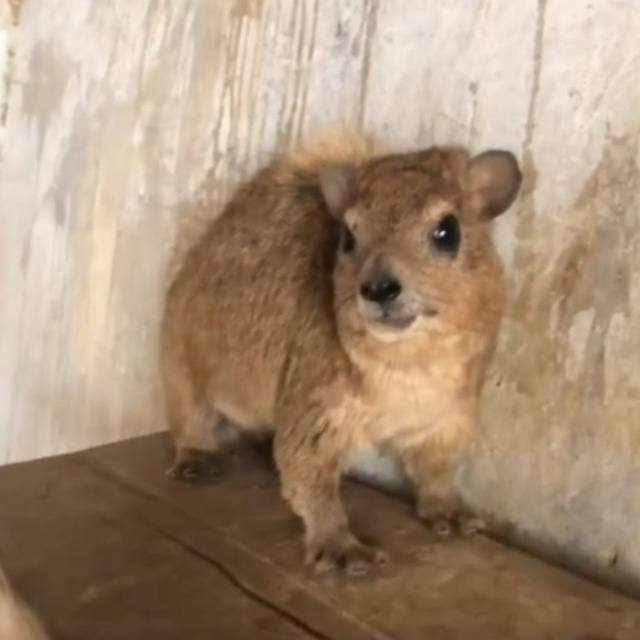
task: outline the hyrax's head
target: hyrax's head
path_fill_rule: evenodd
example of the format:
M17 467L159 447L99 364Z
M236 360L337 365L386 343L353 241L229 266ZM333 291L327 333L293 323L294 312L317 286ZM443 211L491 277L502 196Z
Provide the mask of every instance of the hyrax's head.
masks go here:
M432 148L424 151L375 158L358 167L343 166L327 168L321 175L321 186L328 208L340 222L341 234L335 270L335 301L338 324L343 335L365 337L384 343L415 339L425 335L460 330L490 331L499 321L502 304L502 276L500 263L491 242L490 221L511 206L519 188L521 177L517 162L511 153L498 150L487 151L473 158L461 149Z

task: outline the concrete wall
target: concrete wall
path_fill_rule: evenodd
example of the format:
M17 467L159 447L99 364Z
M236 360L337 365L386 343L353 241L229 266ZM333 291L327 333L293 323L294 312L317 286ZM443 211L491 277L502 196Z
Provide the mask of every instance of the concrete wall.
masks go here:
M515 537L562 550L563 558L589 558L589 567L614 580L640 576L640 213L640 7L636 2L571 0L457 2L434 0L226 0L74 0L71 12L69 0L24 0L10 96L1 187L0 278L0 463L64 451L163 428L154 362L159 308L173 244L227 195L234 182L274 150L288 146L322 124L339 122L370 130L392 146L414 146L445 142L508 147L520 154L527 178L520 204L497 224L497 238L511 273L511 304L494 370L487 386L481 445L461 481L474 500L512 524Z

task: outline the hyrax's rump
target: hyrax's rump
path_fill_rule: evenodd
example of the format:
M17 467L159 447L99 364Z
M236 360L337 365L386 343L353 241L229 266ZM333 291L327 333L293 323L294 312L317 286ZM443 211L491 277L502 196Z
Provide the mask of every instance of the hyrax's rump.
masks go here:
M220 445L215 427L225 418L247 430L275 430L274 449L285 498L305 523L307 560L319 569L341 566L350 574L364 573L383 556L352 536L339 496L339 480L353 453L364 444L378 444L395 450L415 483L418 511L440 534L474 530L480 523L464 511L453 489L453 474L474 430L477 402L486 364L494 346L503 306L502 269L490 238L490 220L510 206L520 185L520 173L514 157L506 151L489 151L472 158L462 149L435 148L409 153L370 157L363 146L350 143L278 159L242 186L185 260L168 294L163 329L162 358L168 420L177 452L172 474L188 480L207 473Z

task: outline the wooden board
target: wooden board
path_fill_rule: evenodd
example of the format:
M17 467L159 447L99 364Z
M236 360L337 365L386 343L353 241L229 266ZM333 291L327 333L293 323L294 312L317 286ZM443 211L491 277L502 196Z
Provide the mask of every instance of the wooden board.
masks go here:
M78 454L0 468L0 559L18 590L41 615L54 638L125 640L279 638L443 640L637 640L640 636L640 605L485 538L439 543L414 518L408 505L353 483L345 489L346 500L359 530L384 545L393 562L378 578L350 581L335 577L314 578L302 566L301 527L279 498L277 478L265 459L250 451L232 456L222 477L209 486L183 486L162 475L169 456L165 436L151 436Z

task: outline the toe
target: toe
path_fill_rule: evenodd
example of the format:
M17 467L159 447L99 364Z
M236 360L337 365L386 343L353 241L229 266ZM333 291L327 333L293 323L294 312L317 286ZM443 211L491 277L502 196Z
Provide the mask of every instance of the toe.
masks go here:
M388 563L388 558L385 553L375 548L364 545L349 536L344 539L327 541L322 544L313 546L308 550L306 560L308 565L312 565L315 574L323 574L334 571L338 571L349 577L361 577L369 574Z
M486 522L481 518L474 515L461 515L458 519L458 527L461 535L466 536L471 536L486 529Z
M168 475L178 480L191 483L210 479L219 474L219 462L217 456L211 452L189 449L179 453L173 465L167 472Z

